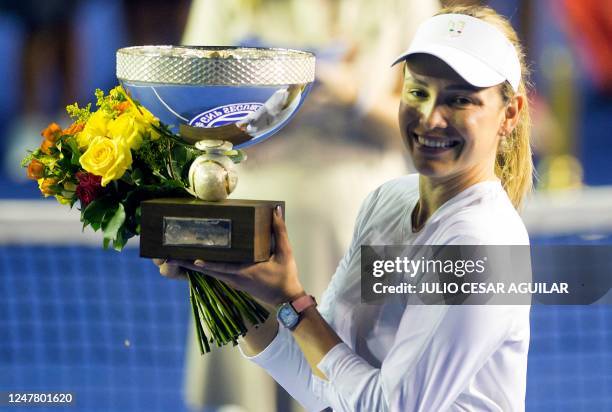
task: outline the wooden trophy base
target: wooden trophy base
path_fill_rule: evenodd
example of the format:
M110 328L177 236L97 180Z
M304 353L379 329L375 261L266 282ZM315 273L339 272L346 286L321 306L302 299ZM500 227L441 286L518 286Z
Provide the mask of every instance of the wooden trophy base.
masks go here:
M209 202L191 198L165 198L141 202L140 257L193 260L200 259L212 261L253 263L268 260L273 250L272 218L274 207L280 205L284 212L284 202L278 201L228 199L217 202Z

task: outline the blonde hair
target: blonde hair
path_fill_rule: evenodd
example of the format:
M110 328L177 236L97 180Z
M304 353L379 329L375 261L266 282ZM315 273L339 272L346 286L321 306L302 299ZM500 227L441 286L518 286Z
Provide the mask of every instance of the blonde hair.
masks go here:
M517 34L507 19L491 8L484 6L451 6L442 9L436 14L462 14L483 20L499 29L515 47L521 66L521 79L517 94L523 94L526 98L518 122L512 133L508 135L499 147L496 156L495 171L511 201L515 208L519 210L526 195L531 191L533 184L533 163L530 143L531 127L531 119L527 94L529 70L525 62L525 55ZM502 83L502 99L506 104L516 94L509 83Z

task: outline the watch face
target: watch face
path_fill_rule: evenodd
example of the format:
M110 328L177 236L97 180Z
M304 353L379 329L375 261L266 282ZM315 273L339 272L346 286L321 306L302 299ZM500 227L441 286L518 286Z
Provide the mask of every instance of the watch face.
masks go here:
M286 327L290 329L297 324L299 319L299 315L293 308L290 304L285 304L279 308L278 313L278 318L282 324Z

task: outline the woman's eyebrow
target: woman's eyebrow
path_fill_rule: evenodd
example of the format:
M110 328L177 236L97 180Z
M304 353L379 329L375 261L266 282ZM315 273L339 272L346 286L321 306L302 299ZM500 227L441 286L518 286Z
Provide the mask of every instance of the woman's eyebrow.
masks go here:
M407 77L406 76L406 80L410 81L417 84L427 87L428 85L428 83L424 81L417 79L411 76Z
M484 88L474 86L469 84L452 84L445 87L444 86L444 90L453 91L459 91L478 92ZM418 79L412 76L406 76L406 80L419 85L426 87L430 86L426 81Z
M474 86L467 84L453 84L445 87L445 90L456 91L462 91L477 92L483 89L484 88Z

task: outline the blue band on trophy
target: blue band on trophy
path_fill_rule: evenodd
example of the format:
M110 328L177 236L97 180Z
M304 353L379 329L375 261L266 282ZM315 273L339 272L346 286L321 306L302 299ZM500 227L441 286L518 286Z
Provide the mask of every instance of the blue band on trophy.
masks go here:
M203 112L199 114L189 121L189 125L197 127L206 127L206 128L223 126L229 124L235 123L243 119L263 106L263 103L253 102L247 102L245 103L239 103L223 105Z

